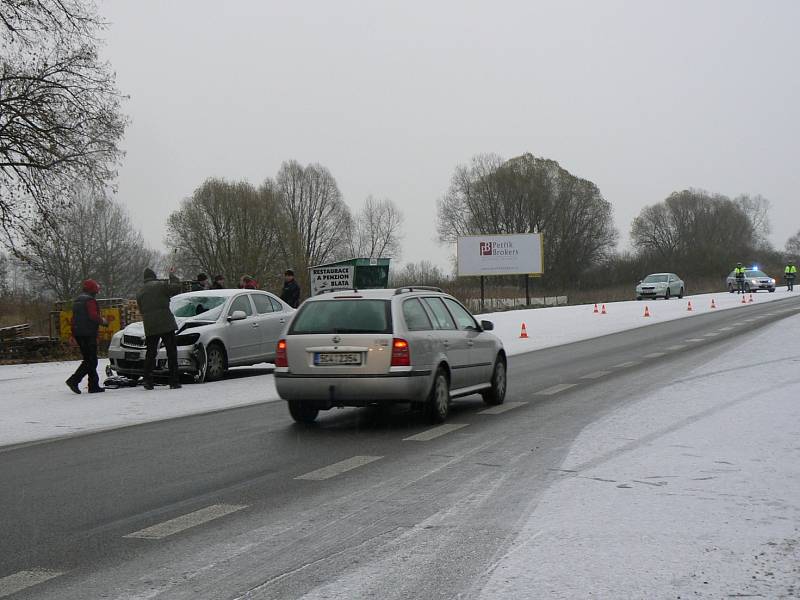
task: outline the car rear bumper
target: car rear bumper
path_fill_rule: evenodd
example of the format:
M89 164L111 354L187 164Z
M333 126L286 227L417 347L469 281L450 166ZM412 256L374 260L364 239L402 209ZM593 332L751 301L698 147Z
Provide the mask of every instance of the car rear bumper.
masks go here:
M419 370L383 375L355 376L324 376L302 375L276 371L275 376L276 389L280 397L285 400L300 400L321 408L330 408L336 406L365 406L375 404L414 401L421 401L428 395L432 381L432 372Z

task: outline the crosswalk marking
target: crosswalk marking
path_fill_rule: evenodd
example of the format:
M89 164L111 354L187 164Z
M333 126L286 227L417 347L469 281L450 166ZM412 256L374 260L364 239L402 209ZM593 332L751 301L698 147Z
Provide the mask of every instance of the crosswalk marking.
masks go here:
M127 538L152 539L153 540L162 539L193 527L200 525L246 508L246 505L215 504L198 510L123 536Z
M64 572L55 570L45 569L32 569L30 570L25 570L0 578L0 598L6 597L28 588L58 577L64 574Z
M584 375L584 376L580 377L580 379L589 379L587 380L596 379L605 376L611 373L610 371L604 371L600 370L602 371L598 371Z
M468 424L449 423L435 427L403 439L403 441L428 441L468 426Z
M553 395L561 392L576 386L578 384L559 384L540 391L535 394L539 395Z
M523 406L527 404L527 402L507 402L501 405L491 407L481 411L477 414L489 414L491 415L500 414L519 407Z

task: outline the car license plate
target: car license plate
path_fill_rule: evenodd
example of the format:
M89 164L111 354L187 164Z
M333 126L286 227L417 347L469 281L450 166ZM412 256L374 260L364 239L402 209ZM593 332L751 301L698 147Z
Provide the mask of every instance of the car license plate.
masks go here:
M130 360L141 360L141 354L138 352L125 352L125 359Z
M318 366L357 365L361 365L362 363L361 353L353 352L349 353L314 353L314 364Z

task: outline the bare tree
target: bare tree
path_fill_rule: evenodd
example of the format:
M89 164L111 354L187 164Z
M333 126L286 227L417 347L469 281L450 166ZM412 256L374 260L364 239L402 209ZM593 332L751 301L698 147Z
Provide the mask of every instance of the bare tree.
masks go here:
M88 188L79 188L72 192L66 205L57 211L54 218L40 220L35 227L36 236L26 239L24 245L17 246L14 253L35 273L40 277L44 288L59 298L69 298L78 291L82 280L92 278L100 281L105 297L130 297L140 284L143 269L153 262L156 254L146 246L141 234L133 225L127 212L123 206L99 192L93 192Z
M347 233L350 228L350 213L342 198L336 181L328 169L318 164L310 164L304 167L295 160L283 163L274 181L267 180L262 189L274 193L280 207L287 219L287 231L284 241L284 250L288 261L302 278L309 267L328 262L342 256L347 247Z
M253 276L260 281L275 275L282 270L283 252L281 243L284 233L284 223L277 200L269 188L257 189L247 182L230 182L219 179L208 179L169 216L167 227L167 244L176 255L177 263L188 269L205 271L210 277L221 273L231 283L244 273Z
M754 244L761 249L769 249L771 246L768 237L771 232L771 225L769 217L769 211L771 207L770 201L759 194L753 196L746 194L741 194L733 200L742 210L747 216L753 228Z
M359 212L352 218L349 230L347 234L349 253L352 257L364 257L377 258L390 257L398 260L401 255L402 228L404 219L402 213L393 201L388 199L378 200L372 196L368 196Z
M800 255L800 230L797 232L787 240L785 247L785 253L787 257L796 261L799 259Z
M83 0L3 0L0 4L0 224L6 233L7 244L38 234L27 225L52 217L78 182L102 189L115 177L115 168L121 154L118 144L127 123L120 110L121 95L116 88L114 74L108 64L99 59L97 33L104 25L97 16L91 3Z
M439 286L450 281L450 278L440 268L429 261L422 261L417 263L408 263L398 270L390 273L391 286L396 287L411 285L428 285Z

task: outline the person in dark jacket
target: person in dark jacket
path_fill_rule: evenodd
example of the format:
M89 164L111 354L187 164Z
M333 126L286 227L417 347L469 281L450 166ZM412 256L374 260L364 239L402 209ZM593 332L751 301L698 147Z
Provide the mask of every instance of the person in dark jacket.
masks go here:
M199 273L196 278L196 280L192 282L191 291L204 291L209 289L210 285L208 277L205 273Z
M223 275L216 275L213 280L213 285L212 283L211 289L225 289L225 279Z
M294 272L290 269L285 271L283 288L280 296L283 301L293 308L297 308L299 306L300 296L300 287L295 279Z
M142 317L146 340L146 352L144 374L144 389L152 390L154 386L152 372L154 368L160 341L164 343L168 360L170 389L176 389L181 387L179 379L175 333L178 326L170 309L170 298L182 291L180 281L171 270L169 276L169 282L157 280L155 273L150 268L144 270L144 283L137 296L137 301Z
M88 393L98 393L106 391L99 384L99 378L97 372L98 359L97 354L97 347L98 329L102 325L107 327L108 323L101 315L97 302L95 298L100 288L96 280L88 279L82 283L82 292L73 302L72 335L80 350L82 357L82 362L72 376L66 380L66 384L71 391L77 394L81 394L79 385L84 376L88 376Z

